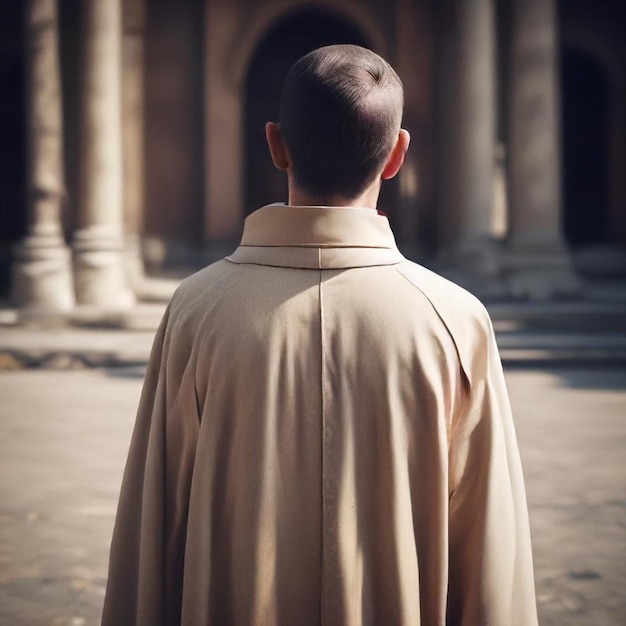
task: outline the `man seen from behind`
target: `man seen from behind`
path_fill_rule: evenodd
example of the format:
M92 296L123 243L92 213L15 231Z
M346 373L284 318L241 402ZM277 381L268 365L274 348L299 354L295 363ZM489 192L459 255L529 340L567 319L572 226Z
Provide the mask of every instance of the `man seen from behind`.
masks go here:
M409 134L401 128L403 93L398 75L380 56L354 45L335 45L316 50L296 62L284 83L279 123L267 123L266 134L273 163L288 176L289 203L261 207L246 219L241 243L234 253L185 280L172 299L156 337L147 372L123 483L113 539L103 622L104 626L271 626L444 626L533 626L537 621L528 517L519 453L502 369L488 312L471 294L405 258L398 251L387 218L376 210L381 183L397 174L409 144Z

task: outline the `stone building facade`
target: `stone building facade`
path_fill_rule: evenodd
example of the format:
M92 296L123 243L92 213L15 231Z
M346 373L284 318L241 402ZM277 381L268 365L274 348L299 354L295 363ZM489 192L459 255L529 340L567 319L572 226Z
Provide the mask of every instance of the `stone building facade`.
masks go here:
M280 85L291 63L317 46L338 42L357 43L378 51L395 66L405 85L405 126L413 136L410 152L399 177L384 188L381 203L407 256L444 268L458 270L488 293L521 297L557 297L581 290L570 252L594 246L622 250L626 244L626 58L623 34L625 3L606 0L104 0L13 0L1 4L2 52L0 123L4 140L0 168L0 287L22 309L69 310L78 305L112 308L130 306L145 268L156 271L164 263L196 266L229 251L237 241L245 215L266 203L287 199L283 176L273 169L264 145L263 122L277 118Z

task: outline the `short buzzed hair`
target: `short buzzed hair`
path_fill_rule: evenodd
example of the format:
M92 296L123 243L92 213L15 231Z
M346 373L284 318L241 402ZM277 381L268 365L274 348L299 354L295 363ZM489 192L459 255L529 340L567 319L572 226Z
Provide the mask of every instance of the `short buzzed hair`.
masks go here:
M381 57L368 49L348 44L328 46L315 50L298 60L291 69L283 86L280 108L280 128L291 158L294 181L302 190L320 199L338 196L349 199L357 198L367 187L381 169L395 144L401 126L403 103L402 83L393 68Z

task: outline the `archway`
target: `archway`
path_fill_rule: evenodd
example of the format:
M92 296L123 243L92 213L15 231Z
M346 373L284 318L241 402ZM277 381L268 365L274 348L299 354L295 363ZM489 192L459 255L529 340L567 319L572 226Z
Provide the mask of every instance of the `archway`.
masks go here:
M22 3L2 3L0 7L0 21L3 25L2 37L0 41L0 53L2 60L0 64L0 132L2 139L2 149L0 149L0 297L7 295L9 291L10 268L12 260L12 246L26 234L27 218L26 186L27 182L25 142L26 130L26 121L24 113L26 109L26 67L24 35L25 9Z
M355 26L336 15L322 10L309 9L298 11L283 18L271 28L257 46L248 68L245 83L244 137L245 147L245 209L246 215L269 202L286 201L287 189L284 174L273 167L266 146L264 128L266 122L278 120L280 89L289 69L298 58L319 47L336 43L349 43L371 47L365 37Z
M562 113L564 212L564 231L567 242L576 247L607 242L607 233L609 194L609 96L607 80L601 65L592 55L575 48L565 48L562 57Z

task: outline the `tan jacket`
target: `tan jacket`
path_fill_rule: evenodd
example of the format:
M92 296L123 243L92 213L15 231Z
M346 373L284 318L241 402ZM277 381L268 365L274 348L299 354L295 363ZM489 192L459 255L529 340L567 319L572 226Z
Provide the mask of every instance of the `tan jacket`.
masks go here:
M313 625L533 625L537 623L528 517L519 454L501 366L489 317L481 304L466 291L400 256L386 218L366 209L300 208L270 205L247 217L241 246L231 255L185 280L172 299L154 342L124 478L113 540L103 622L106 626L182 624L186 626Z

